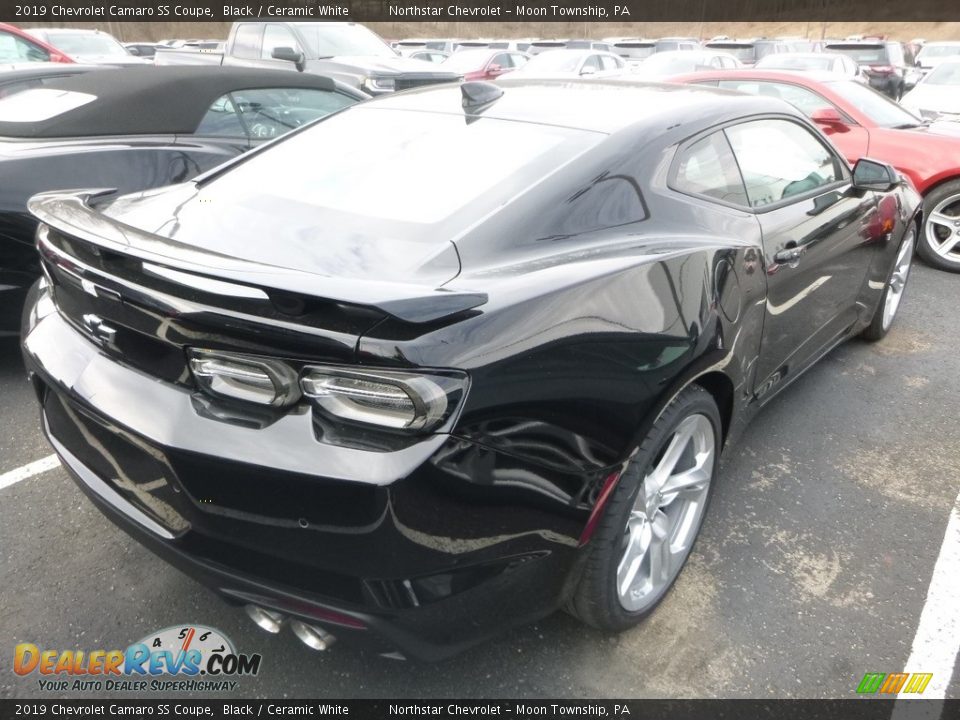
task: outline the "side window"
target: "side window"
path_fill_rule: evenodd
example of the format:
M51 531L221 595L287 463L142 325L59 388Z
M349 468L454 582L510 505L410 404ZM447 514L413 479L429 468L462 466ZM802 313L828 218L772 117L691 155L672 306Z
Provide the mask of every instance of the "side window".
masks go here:
M785 120L770 119L747 122L729 127L725 130L743 177L750 205L755 208L766 206L831 185L845 176L836 158L817 137L801 125Z
M299 47L298 43L292 32L286 26L270 24L265 27L262 46L261 59L271 59L273 50L280 47L287 47L298 51Z
M527 59L524 55L517 53L511 53L512 62L512 66L516 68L521 67L527 63Z
M492 64L497 65L504 69L513 68L512 56L508 53L501 53L494 56L492 60Z
M736 90L756 95L764 95L780 98L791 104L809 117L815 110L832 107L831 103L818 94L806 88L788 83L782 83L747 80L721 80L717 85L722 88Z
M591 68L596 71L600 71L600 56L596 55L590 55L584 62L581 70Z
M230 95L252 139L258 140L275 138L314 120L356 103L355 99L337 92L303 88L273 88L236 91Z
M50 54L44 49L8 32L0 31L0 62L5 63L32 62L45 62L50 60Z
M604 70L615 70L620 67L619 60L612 56L605 55L600 57L600 59Z
M263 26L258 24L246 23L238 26L234 39L232 54L237 57L249 59L255 59L259 57L260 53L261 39Z
M217 99L207 112L194 133L200 135L209 135L225 137L246 137L247 133L238 115L236 107L229 93Z
M722 131L718 131L695 142L681 152L672 170L668 184L676 190L686 193L711 197L722 201L742 205L748 205L746 191L730 146Z

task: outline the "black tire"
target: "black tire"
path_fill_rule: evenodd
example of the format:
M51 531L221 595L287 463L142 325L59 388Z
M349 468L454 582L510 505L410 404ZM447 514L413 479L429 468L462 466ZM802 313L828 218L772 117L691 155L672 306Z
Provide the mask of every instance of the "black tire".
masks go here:
M640 490L642 481L680 424L686 419L696 415L703 415L708 419L713 430L714 452L711 480L693 536L694 543L699 534L716 478L722 437L721 422L717 405L710 393L694 384L682 391L662 413L641 444L610 497L587 549L589 553L577 585L567 605L567 611L587 624L602 630L621 631L634 626L655 609L673 586L693 548L692 542L672 576L641 612L630 612L621 605L616 585L617 569L623 553L623 545L627 521Z
M957 246L955 253L951 253L952 257L944 257L935 250L935 245L939 245L942 240L940 236L949 237L946 233L949 228L931 229L927 220L934 211L946 201L955 198L955 202L949 202L945 209L958 216L956 222L960 223L960 178L945 183L935 188L924 198L923 211L923 223L918 240L917 252L924 261L935 268L951 272L960 272L960 245ZM955 238L960 229L960 224L952 228ZM930 237L936 233L937 237Z
M886 320L884 311L887 305L889 293L895 292L892 282L894 275L898 272L900 267L899 263L905 244L912 241L916 243L917 230L915 226L907 229L898 248L886 278L884 289L870 323L861 333L861 338L869 342L875 342L884 338L892 327L899 307L899 302L888 324L884 325ZM909 268L902 278L901 293L905 291L909 274ZM908 260L912 260L913 251L911 250Z

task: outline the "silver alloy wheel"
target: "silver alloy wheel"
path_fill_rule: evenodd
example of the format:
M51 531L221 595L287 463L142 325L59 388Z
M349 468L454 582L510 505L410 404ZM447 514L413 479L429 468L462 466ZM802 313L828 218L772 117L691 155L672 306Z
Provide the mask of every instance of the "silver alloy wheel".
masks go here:
M911 228L902 243L892 272L888 282L888 286L883 308L882 327L884 331L889 329L898 310L908 278L911 266L915 243L915 233Z
M960 194L950 196L939 203L928 216L925 222L925 238L930 248L936 253L948 261L960 263Z
M623 552L617 570L617 590L621 607L630 612L642 611L656 602L678 573L695 540L706 503L713 474L716 440L712 423L704 414L694 414L684 419L677 427L642 482L637 498L628 518L624 533Z

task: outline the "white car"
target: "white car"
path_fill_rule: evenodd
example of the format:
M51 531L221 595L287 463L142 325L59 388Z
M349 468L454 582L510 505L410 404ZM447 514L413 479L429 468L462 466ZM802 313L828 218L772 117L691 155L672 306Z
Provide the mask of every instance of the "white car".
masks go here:
M923 78L914 89L907 93L901 100L901 105L915 114L927 120L949 120L960 121L960 58L940 63Z
M646 79L655 80L663 79L678 75L702 71L741 68L744 64L731 54L723 51L705 49L692 51L671 51L658 53L631 68L633 75Z
M108 33L97 30L90 30L70 28L32 28L24 30L30 35L53 46L76 62L87 64L132 65L149 64L152 60L134 56L118 40Z
M960 42L954 41L943 41L939 42L930 42L923 45L916 57L916 65L924 72L931 70L944 62L952 60L960 59Z
M799 71L804 72L829 72L862 82L866 81L865 77L858 64L851 58L840 53L781 53L769 54L760 59L754 67L758 69Z
M529 60L523 67L500 76L502 78L510 77L523 78L560 78L599 77L619 75L623 73L626 65L623 59L612 53L587 49L579 50L560 49L542 52Z

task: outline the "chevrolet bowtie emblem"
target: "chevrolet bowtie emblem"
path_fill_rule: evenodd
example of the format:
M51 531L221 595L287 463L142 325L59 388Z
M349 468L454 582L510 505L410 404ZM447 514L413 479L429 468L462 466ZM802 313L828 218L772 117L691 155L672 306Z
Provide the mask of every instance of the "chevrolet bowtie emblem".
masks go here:
M116 333L116 329L106 324L98 315L92 314L84 314L82 318L83 325L95 341L102 346L115 348L114 342Z

